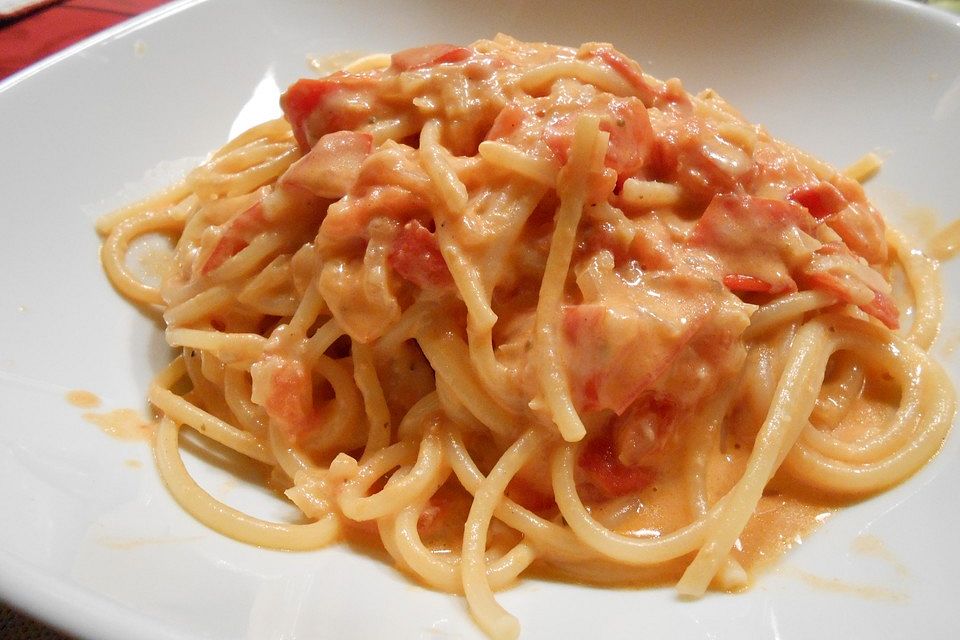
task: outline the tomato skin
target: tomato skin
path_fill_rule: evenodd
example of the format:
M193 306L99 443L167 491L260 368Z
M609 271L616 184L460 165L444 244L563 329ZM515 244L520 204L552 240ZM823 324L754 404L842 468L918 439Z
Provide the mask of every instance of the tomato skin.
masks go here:
M592 113L600 117L600 129L610 134L604 165L617 173L617 183L621 185L629 177L639 175L650 160L654 149L655 137L647 111L642 101L634 97L613 97L605 101L596 101L585 106L582 110L562 115L548 122L543 131L543 140L561 165L567 162L574 135L575 124L580 113ZM510 131L517 126L513 121L517 118L515 113L502 114L503 120L493 127L499 135L504 130Z
M301 158L291 166L279 181L282 186L300 188L318 197L330 199L338 199L348 193L360 174L362 162L371 154L373 138L370 134L351 131L338 131L325 135Z
M262 202L259 201L228 222L225 231L200 269L201 275L206 275L248 246L250 237L254 236L265 223L263 212Z
M821 220L841 210L847 203L840 191L829 182L820 182L813 184L808 184L795 188L787 195L787 199L806 208L815 219Z
M503 108L499 113L485 136L485 140L496 140L508 138L511 134L519 129L527 115L523 108L514 103L510 103Z
M650 467L634 465L625 465L619 460L614 441L610 436L603 435L590 438L582 447L578 460L578 466L584 473L587 480L607 498L614 498L637 492L649 486L655 480L655 473Z
M545 493L539 489L532 483L520 477L514 477L510 482L506 490L506 495L513 501L527 509L536 513L542 513L553 509L556 505L553 495Z
M597 56L621 75L637 92L638 97L648 106L653 103L655 96L654 88L644 78L640 65L615 49L604 47L596 52Z
M282 361L274 368L268 395L265 402L265 408L269 416L278 422L288 436L294 439L307 430L314 415L312 396L312 377L310 371L299 361Z
M809 234L814 232L817 223L803 207L793 202L754 197L746 194L731 193L714 196L689 236L689 245L705 250L720 262L723 284L733 292L757 292L778 294L797 290L797 285L781 252L784 236L796 230Z
M731 292L770 293L773 288L771 284L759 278L753 276L741 274L728 274L723 277L723 283Z
M453 279L443 257L435 236L417 220L411 220L400 230L386 261L401 277L423 289L442 288L453 284Z
M303 151L307 152L323 135L337 131L355 129L368 117L367 108L362 105L368 102L364 97L373 93L379 79L372 75L349 74L344 72L338 72L326 77L301 79L291 85L281 97L281 107L293 130L296 140Z
M899 330L899 310L890 295L872 288L874 296L870 302L857 304L862 311L878 319L887 327L892 330ZM831 272L813 272L805 274L805 279L810 287L833 293L841 300L853 304L857 303L852 299L843 280Z
M455 63L464 61L471 56L471 50L460 46L440 43L407 49L393 54L391 58L391 68L401 72L425 68L445 63Z
M290 123L298 143L303 151L310 148L304 125L309 115L328 97L338 88L337 83L324 79L314 79L307 78L299 80L289 87L281 98L281 106L287 119Z
M870 303L861 307L863 311L878 319L891 330L896 330L900 328L899 317L899 311L892 297L882 292L874 291L874 298Z

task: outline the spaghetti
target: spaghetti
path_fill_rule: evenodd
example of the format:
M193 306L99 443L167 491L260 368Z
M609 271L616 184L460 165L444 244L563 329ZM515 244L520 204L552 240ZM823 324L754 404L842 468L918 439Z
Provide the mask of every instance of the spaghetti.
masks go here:
M869 155L843 173L768 135L711 91L691 96L677 80L659 81L607 44L571 49L498 37L466 47L436 45L363 59L326 77L299 80L281 98L286 118L256 127L234 139L169 191L101 219L105 271L124 296L162 311L168 343L182 352L153 382L148 396L161 415L155 446L158 468L174 497L197 519L226 535L258 546L313 549L356 531L375 533L399 567L435 589L463 593L478 624L493 638L516 637L519 623L492 596L534 566L595 583L675 580L682 595L743 586L752 566L740 543L770 496L849 500L886 489L908 477L937 452L954 416L954 396L943 369L926 354L938 331L942 302L936 262L911 249L868 202L858 181L876 172L878 161ZM179 455L179 432L184 426L274 470L272 480L305 515L302 524L265 522L219 503L192 480ZM167 274L159 286L146 285L125 263L130 242L152 232L177 238ZM903 304L913 317L908 330L899 329ZM889 282L906 281L904 302Z

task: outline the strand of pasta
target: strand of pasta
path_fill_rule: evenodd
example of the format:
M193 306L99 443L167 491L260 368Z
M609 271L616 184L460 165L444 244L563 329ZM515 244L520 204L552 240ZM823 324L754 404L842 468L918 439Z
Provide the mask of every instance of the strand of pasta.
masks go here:
M495 242L486 241L486 253L481 260L481 272L485 274L488 285L485 289L493 289L500 280L502 271L510 264L509 253L516 244L523 227L544 195L544 190L521 180L517 180L492 193L500 197L487 199L486 204L475 212L475 217L487 219L495 215L504 220L491 235ZM529 414L529 398L515 392L516 372L501 364L494 352L493 325L469 322L467 328L467 344L477 377L488 393L499 400L508 410L524 415Z
M266 442L268 418L264 410L250 400L252 390L251 384L248 380L249 375L247 370L240 370L232 368L226 368L223 377L223 393L224 399L229 409L237 419L240 427L244 430L252 434L262 442Z
M529 93L537 93L550 86L557 80L561 78L574 78L586 84L591 84L604 91L621 96L631 96L636 94L636 89L611 67L601 67L578 60L566 60L557 62L540 65L524 73L518 83L519 87Z
M339 534L339 523L333 514L308 524L293 524L269 522L249 515L222 503L211 496L193 480L180 457L178 440L179 426L171 417L164 416L160 422L155 441L154 450L159 473L168 489L180 505L198 521L215 531L242 542L268 548L294 550L309 550L324 546L334 541Z
M470 259L461 247L454 243L449 233L442 229L438 233L441 251L450 272L467 308L469 322L475 330L484 331L489 330L497 322L497 317L491 308L489 302L490 298L476 265Z
M823 452L811 447L809 441L801 440L789 453L785 468L812 485L849 495L874 492L900 482L914 472L936 453L949 429L955 406L955 394L943 368L912 343L889 336L886 341L868 339L869 332L849 328L836 337L845 348L871 353L873 357L882 357L884 364L903 385L901 405L888 431L898 436L896 446L865 447L870 456L850 456L846 459L826 456Z
M187 199L192 193L191 185L187 179L182 179L149 196L104 215L97 219L95 226L98 233L105 236L109 235L117 225L126 220L153 211L163 211Z
M176 233L183 228L183 220L176 209L170 208L157 211L151 210L126 217L111 228L110 233L101 246L101 262L110 280L123 295L130 299L146 304L159 305L163 303L159 288L145 284L138 278L131 274L125 263L129 246L134 239L147 233L156 232Z
M397 505L407 505L415 500L414 496L432 495L442 481L444 466L438 435L428 432L421 441L415 464L406 473L393 475L383 489L369 497L365 495L374 482L388 471L409 461L417 450L417 446L411 442L400 442L379 450L361 464L355 477L345 484L339 496L339 504L345 516L357 521L370 520L382 517L397 510Z
M456 219L462 216L467 205L468 197L467 190L447 160L449 152L441 143L440 137L441 125L438 119L430 119L423 125L420 134L419 156L429 178L431 186L438 195L447 216L451 219Z
M176 328L168 328L165 333L167 343L174 347L183 347L214 354L222 362L226 364L235 364L239 367L246 368L261 358L267 340L258 334L252 333L229 333L215 330Z
M364 412L362 396L356 386L352 372L345 363L322 354L312 364L310 370L312 375L319 375L333 387L334 397L325 407L314 416L318 423L315 429L311 430L309 442L312 449L319 452L342 451L349 451L362 445L367 439L365 431L357 426L367 424L362 418Z
M198 432L250 458L269 464L273 462L273 458L259 440L251 434L240 430L194 405L173 393L169 388L186 373L185 363L182 357L178 357L159 375L151 385L148 397L151 403L174 421L189 426Z
M485 552L488 529L498 503L502 500L507 484L533 454L541 439L534 430L528 430L506 451L477 489L465 525L462 558L463 587L470 611L481 627L493 638L500 640L516 638L519 634L519 622L496 602L487 578Z
M212 280L219 282L241 279L256 271L258 267L279 252L285 241L284 237L280 233L270 232L259 235L245 247L236 254L226 259L222 264L211 270L209 275Z
M771 329L786 323L798 321L807 313L836 304L837 299L829 293L814 290L800 291L785 295L759 307L757 311L751 315L750 324L743 334L744 341L749 342Z
M191 184L191 190L205 200L209 200L249 193L279 177L301 154L294 141L290 126L284 119L278 118L250 128L231 140L211 156L209 160L198 167L188 178Z
M363 400L369 426L367 441L363 454L364 458L385 447L389 444L391 435L390 414L381 384L378 379L375 365L371 348L355 340L351 340L354 371L354 378Z
M449 227L462 221L468 201L467 190L446 159L446 152L439 140L440 124L434 118L425 124L421 134L419 156L424 168L431 180L431 184L441 205L436 234L443 258L466 306L470 325L482 331L493 326L498 319L490 307L490 298L477 267L454 238Z
M480 156L492 164L515 173L531 180L545 187L551 188L555 187L559 170L556 160L536 157L528 154L512 145L502 142L488 140L481 142L478 149Z
M462 560L458 554L435 553L426 547L419 536L417 524L422 514L425 503L406 505L394 518L382 518L378 523L381 536L392 540L400 561L412 572L432 587L448 593L463 593ZM524 542L520 542L499 558L488 560L486 579L493 590L502 589L515 580L538 557L533 548Z
M564 288L572 256L578 224L586 203L588 174L595 168L598 156L602 160L605 153L609 134L600 131L597 116L580 116L577 122L568 162L558 176L557 189L560 201L537 306L534 346L537 357L537 376L546 407L563 438L568 441L582 440L586 430L573 404L560 360L557 327Z
M718 445L722 435L723 421L734 397L734 390L740 386L742 374L723 385L698 413L702 419L691 429L692 433L685 457L686 476L688 480L689 501L697 518L701 518L708 512L707 480L710 452Z
M697 549L705 538L707 527L718 520L721 509L730 498L725 497L716 502L704 516L677 530L663 535L655 539L647 539L615 532L600 524L590 513L579 497L574 476L575 461L579 443L569 443L556 449L551 458L551 475L556 501L563 517L578 539L603 556L624 564L635 565L649 565L673 559Z
M920 411L925 399L915 371L906 371L893 361L897 359L894 346L881 339L875 341L843 340L848 353L853 353L864 362L878 367L902 389L898 410L885 428L878 434L870 432L870 438L862 438L849 442L836 437L829 429L806 428L794 446L814 450L823 455L847 463L862 463L882 458L900 448L922 419ZM850 389L851 394L860 395L861 389Z
M289 275L290 256L286 253L277 256L243 286L236 295L236 300L250 310L266 316L289 317L295 313L299 306L299 301L296 295L296 291L287 286L290 282Z
M903 234L887 227L886 240L895 253L899 263L903 268L913 299L913 323L907 335L908 339L922 348L929 349L939 332L943 301L942 284L936 263L917 250L911 248Z
M596 559L601 556L581 542L569 529L537 515L505 496L497 506L494 513L497 518L512 528L522 533L537 549L541 553L553 559L575 562ZM447 427L441 432L446 458L464 489L474 496L485 476L480 471L464 445L459 433Z
M821 317L803 325L791 345L785 370L780 380L767 418L757 437L744 474L726 496L726 503L722 508L722 517L714 520L700 549L677 585L678 593L690 596L701 596L725 559L728 552L752 515L764 488L804 426L816 400L828 358L835 349L834 335L829 326Z
M515 430L518 422L490 396L476 378L469 357L468 349L460 338L444 329L443 325L438 325L419 335L417 339L427 359L439 378L447 380L454 395L470 412L493 432L505 436L510 436Z
M303 349L302 357L308 362L317 361L337 339L345 333L335 318L331 317L306 340ZM304 335L307 327L306 321L297 324L297 316L287 325L294 334Z
M299 451L297 446L291 442L289 437L284 434L279 425L274 421L268 421L268 433L267 442L280 470L289 478L295 479L299 472L317 470L308 457Z
M233 300L234 296L231 290L225 286L216 286L205 290L178 304L167 308L163 314L164 322L169 326L182 327L199 321L204 318L208 318Z

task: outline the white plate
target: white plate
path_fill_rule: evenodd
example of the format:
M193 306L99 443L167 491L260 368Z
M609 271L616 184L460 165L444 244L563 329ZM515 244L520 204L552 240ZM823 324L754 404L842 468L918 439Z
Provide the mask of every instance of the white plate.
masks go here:
M102 639L220 638L479 637L461 599L419 588L382 560L340 547L309 553L277 553L239 544L207 530L181 511L158 484L146 443L120 441L103 434L64 399L71 389L87 389L104 398L102 410L141 408L148 378L167 358L159 328L116 295L100 271L93 220L110 207L149 188L146 173L169 177L243 127L275 113L278 90L306 72L305 55L346 50L387 51L432 41L467 42L503 30L519 37L575 44L588 40L611 40L657 76L678 76L694 91L709 85L775 133L840 166L873 149L888 159L868 191L907 232L924 233L929 216L909 213L920 205L939 211L941 223L957 215L960 127L960 27L957 18L908 3L855 2L611 3L485 0L458 5L441 0L416 4L365 0L347 3L220 1L178 3L85 43L0 85L0 207L6 227L0 243L0 597L82 637ZM937 459L902 487L843 511L743 595L712 594L696 602L681 602L670 589L610 590L526 580L500 598L521 619L524 637L772 638L787 637L952 637L960 622L954 594L960 583L960 554L957 550L960 434L954 433ZM960 263L946 268L948 319L936 353L960 379ZM275 510L271 497L210 468L200 469L210 488L261 511Z

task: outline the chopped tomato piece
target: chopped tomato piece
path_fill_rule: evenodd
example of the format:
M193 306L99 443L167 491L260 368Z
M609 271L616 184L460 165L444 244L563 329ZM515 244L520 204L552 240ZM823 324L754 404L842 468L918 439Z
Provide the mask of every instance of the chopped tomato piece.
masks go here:
M453 283L452 277L441 253L436 237L417 220L411 220L403 228L398 235L388 256L387 262L400 276L423 289L444 287Z
M300 361L283 361L274 370L265 404L268 415L284 428L290 436L294 437L306 429L313 414L312 399L312 380L309 372Z
M884 325L893 330L899 329L899 311L891 296L879 291L874 291L874 299L869 303L861 307L863 311L879 319Z
M677 421L683 409L678 405L677 401L666 395L655 392L647 392L640 398L622 415L615 418L612 423L613 429L613 437L619 461L630 466L642 465L650 456L664 449L672 435L676 430Z
M471 56L471 50L466 48L449 44L436 44L407 49L391 55L391 67L401 72L433 66L438 64L462 62Z
M851 272L847 273L839 270L827 271L811 271L805 275L812 288L819 289L833 293L842 301L858 306L862 311L876 318L889 328L894 330L899 328L899 311L891 297L883 292L868 286L871 297L868 301L859 300L855 298L854 293L856 285L864 286L861 279ZM854 280L854 287L847 280ZM846 254L852 259L852 254Z
M758 293L769 293L773 288L771 284L759 278L747 275L739 274L729 274L723 277L723 282L726 287L733 292Z
M698 117L693 117L669 124L658 132L654 158L650 166L650 174L657 179L675 183L681 190L686 201L706 205L716 194L734 192L748 178L755 165L752 159L744 150L725 139L704 120Z
M578 463L588 482L599 490L607 498L615 498L642 490L653 482L656 474L650 467L635 465L624 465L618 457L614 440L606 435L591 438L584 444L579 456Z
M372 138L371 134L348 131L339 131L324 135L311 150L290 167L280 180L281 185L302 188L318 197L330 199L338 199L347 194L359 176L362 163L370 153L372 148Z
M882 264L886 262L888 256L884 222L878 211L865 201L853 203L827 218L825 222L832 230L838 234L848 248L856 254L861 256L871 264Z
M799 233L812 233L817 222L800 206L791 202L753 197L745 194L726 194L714 197L695 226L689 240L692 246L703 248L719 262L722 274L737 274L737 279L725 284L732 289L731 284L745 284L748 278L766 283L768 293L779 293L796 290L797 286L790 274L793 258L786 250L789 241L797 238Z
M600 117L600 129L609 133L609 140L604 165L617 173L617 182L621 185L626 178L637 175L647 162L653 150L655 138L646 109L641 101L634 97L610 97L609 100L597 101L583 108L584 113L597 113ZM553 119L544 130L544 140L561 164L566 162L573 139L575 125L579 112L574 112Z
M793 190L787 195L788 199L806 208L814 218L820 220L841 210L847 203L840 191L834 186L828 182L819 182L800 186Z
M488 140L496 140L506 138L520 127L526 115L525 111L515 103L511 103L504 107L497 116L485 137Z
M598 57L609 65L628 81L637 92L638 97L648 106L652 104L655 93L653 89L644 77L640 65L615 49L605 47L595 52Z
M569 383L575 405L581 412L608 409L620 415L665 374L704 324L717 302L715 292L721 288L710 280L680 276L645 276L641 286L631 286L615 274L596 269L584 272L578 280L590 301L564 307L561 328Z
M262 203L259 201L252 206L242 212L226 223L224 232L207 259L201 267L201 273L205 275L222 265L227 260L238 253L249 244L249 240L265 223L263 212Z
M555 507L555 501L553 495L546 493L538 488L532 483L520 477L515 476L510 482L506 490L506 495L511 499L520 505L531 511L538 512L542 512Z
M377 78L371 75L350 74L339 72L320 79L301 79L291 85L281 97L281 106L301 148L306 151L325 134L346 129L352 129L365 121L369 114L370 106L364 97L376 88Z
M605 165L615 170L620 184L627 178L638 174L645 164L652 151L654 136L647 112L642 102L634 98L624 100L612 100L610 106L611 118L605 118L601 123L601 129L610 133L609 144L605 160Z

